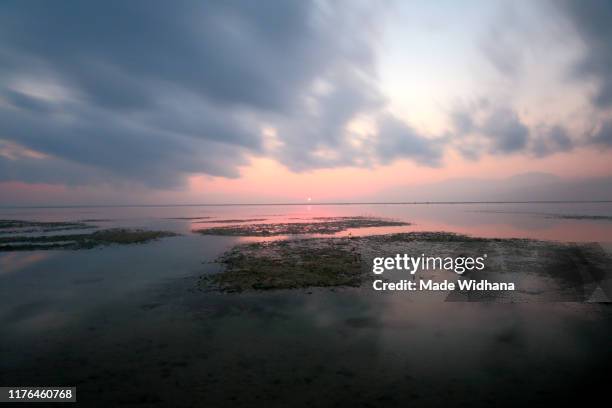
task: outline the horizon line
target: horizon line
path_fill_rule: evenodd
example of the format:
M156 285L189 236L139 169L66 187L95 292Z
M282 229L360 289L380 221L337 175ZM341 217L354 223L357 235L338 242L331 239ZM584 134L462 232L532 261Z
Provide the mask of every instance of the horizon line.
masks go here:
M118 208L133 207L204 207L227 206L314 206L337 205L439 205L443 204L450 205L473 204L530 204L597 203L612 203L612 200L525 200L521 201L412 201L390 202L330 202L268 203L211 203L189 204L94 204L56 205L0 205L0 209L33 208L105 208L114 207Z

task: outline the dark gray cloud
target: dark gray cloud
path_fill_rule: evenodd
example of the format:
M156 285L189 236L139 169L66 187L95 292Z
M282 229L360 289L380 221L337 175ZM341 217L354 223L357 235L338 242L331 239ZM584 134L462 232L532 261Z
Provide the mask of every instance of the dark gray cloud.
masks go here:
M513 110L505 108L502 108L492 111L484 123L482 129L483 133L491 140L490 150L494 153L513 153L523 150L527 145L529 134L529 130L520 120L517 115Z
M24 156L8 157L5 155L0 155L0 182L16 180L27 183L42 183L63 184L73 186L81 184L85 178L92 183L104 183L106 178L111 174L106 174L98 169L94 169L90 167L60 160L51 157L43 159Z
M479 158L483 153L502 154L508 154L521 153L541 157L547 156L555 153L571 151L577 144L561 124L534 126L530 127L523 122L515 110L507 106L495 104L485 99L481 99L475 103L457 108L450 115L454 130L453 136L454 147L466 158L474 160ZM591 143L583 140L582 144Z
M485 104L452 113L455 129L442 137L427 135L387 113L387 102L377 86L375 46L384 8L381 3L348 1L287 1L187 0L168 2L139 0L91 2L68 0L60 2L7 0L0 3L0 142L7 141L45 155L14 158L0 150L0 180L81 184L114 182L133 183L166 188L180 186L187 174L200 173L225 177L239 177L239 168L253 155L265 155L276 159L294 171L343 166L374 166L405 158L427 166L440 166L445 147L451 146L472 159L485 152L497 154L526 153L541 156L571 149L574 143L563 128L529 129L512 108ZM606 88L610 83L609 27L597 20L594 28L584 25L595 16L568 3L568 9L589 48L584 62L577 71L581 76L597 78L602 85L596 101L606 106ZM513 65L520 59L513 53L523 40L498 29L482 47L497 69L513 76L520 68ZM270 148L261 132L266 126L276 129L278 146ZM357 120L366 120L377 130L365 135L351 127ZM592 138L594 143L609 145L609 132L604 125Z
M276 125L285 148L277 152L279 159L295 170L357 163L354 153L346 127L355 116L380 107L381 97L373 84L374 60L371 44L375 15L371 6L337 2L297 1L182 1L178 2L122 1L89 2L75 1L51 2L33 1L7 1L0 3L0 138L48 155L39 161L2 159L2 179L49 180L43 169L65 175L61 168L89 168L64 179L68 182L91 182L100 177L110 180L121 178L156 187L176 186L189 172L229 177L238 176L237 167L246 163L247 154L265 154L261 130L263 124ZM320 158L316 153L325 148L337 151L336 159ZM331 92L316 93L317 83L331 83Z
M558 152L564 152L572 150L574 146L572 139L570 138L566 129L559 125L548 128L544 128L538 129L537 134L532 137L532 149L534 154L539 157L543 157Z
M49 164L49 171L55 168L54 162L68 163L98 169L100 175L107 175L109 179L132 179L154 187L167 187L176 183L184 173L199 172L228 177L238 176L235 166L245 163L244 152L257 142L254 135L244 128L227 113L209 112L199 107L201 128L196 129L194 124L191 134L185 129L181 132L172 127L172 121L163 122L166 128L155 121L163 119L162 110L157 120L141 120L140 116L156 115L152 112L125 115L78 103L50 104L45 113L38 109L10 108L0 109L0 126L3 135L25 147L52 157L53 159L39 159L37 166L17 160L12 163L13 167L26 166L18 172L5 172L5 174L21 174L25 178L32 179L38 175L45 179L49 177L42 169L44 164ZM91 172L80 171L66 181L79 179L83 182L92 182ZM218 142L220 131L232 133L229 141ZM33 169L32 173L26 177L25 169ZM228 121L221 127L218 122L222 120Z
M465 157L469 159L476 159L486 152L497 154L510 154L524 151L528 145L529 137L529 129L520 119L514 110L505 106L497 106L492 104L487 100L482 100L475 103L457 108L451 112L450 117L454 127L454 144L458 151Z
M36 69L47 69L71 82L96 103L110 107L142 108L154 103L158 87L151 87L161 81L190 90L217 101L230 104L244 104L276 109L285 107L296 87L310 80L335 50L324 45L325 27L317 27L315 8L312 3L299 1L277 2L202 1L156 2L141 0L127 2L110 0L103 2L66 1L51 3L44 1L7 1L2 3L0 26L9 67L24 69L23 62L37 61Z
M435 166L439 166L443 152L443 145L441 139L431 139L421 135L405 123L391 116L385 116L379 122L379 138L377 148L380 156L383 163L387 163L397 158L409 158L422 165Z
M569 0L554 3L559 4L573 25L585 45L585 52L580 61L575 67L574 74L579 78L587 80L594 80L598 86L593 98L594 104L602 109L612 107L612 58L612 3L608 0L591 0L587 1Z
M599 129L594 132L592 137L591 142L598 145L606 147L612 147L612 120L607 120L602 123Z

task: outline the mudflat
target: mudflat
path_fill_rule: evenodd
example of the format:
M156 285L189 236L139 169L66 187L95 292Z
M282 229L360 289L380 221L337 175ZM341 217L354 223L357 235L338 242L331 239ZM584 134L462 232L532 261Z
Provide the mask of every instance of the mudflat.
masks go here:
M323 234L330 235L350 229L376 227L406 226L411 224L406 222L390 219L366 217L318 217L315 222L266 223L235 225L196 229L193 232L205 235L248 236L268 236L291 235L314 234Z
M461 275L444 270L417 271L414 278L437 280L485 279L495 282L513 282L517 289L511 292L466 290L449 292L447 301L470 301L493 300L522 301L587 301L598 286L609 285L609 275L612 262L608 254L597 244L579 244L523 239L497 239L479 238L442 232L413 232L409 233L354 237L315 238L252 243L237 245L216 260L225 267L220 273L204 275L199 284L204 288L229 292L320 287L359 286L374 279L393 279L412 278L410 274L393 271L380 275L372 274L372 261L375 257L406 253L451 257L486 255L486 268L480 271L474 270Z

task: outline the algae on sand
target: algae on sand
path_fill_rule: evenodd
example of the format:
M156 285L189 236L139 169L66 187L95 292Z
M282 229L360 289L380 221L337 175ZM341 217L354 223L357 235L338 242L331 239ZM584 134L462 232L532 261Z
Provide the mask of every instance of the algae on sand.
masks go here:
M118 244L122 245L127 244L131 244L144 243L161 238L175 236L178 234L166 231L155 231L136 229L115 228L111 229L99 230L92 233L82 234L49 235L43 236L16 236L0 237L0 251L5 251L63 249L87 249L105 245Z
M84 221L72 222L49 222L37 221L15 220L0 220L0 234L2 235L20 233L39 233L71 230L90 229L94 229L98 227L85 223Z
M336 245L330 241L296 240L245 244L237 246L220 257L217 261L226 265L226 269L221 273L202 277L202 285L211 286L225 292L238 292L251 289L258 290L345 286L359 286L365 276L362 266L360 255L348 244Z
M250 219L220 219L212 220L200 221L197 223L227 224L240 223L257 222L264 221L267 219L265 218L252 218Z
M395 275L391 274L376 275L372 273L373 257L395 257L398 253L411 256L458 257L486 257L485 269L481 271L467 271L462 275L446 270L420 270L416 272L416 279L449 280L453 281L466 279L483 280L494 282L515 282L516 291L454 291L448 294L447 301L499 301L514 302L551 301L586 301L598 286L610 293L612 260L598 244L581 244L519 239L478 238L443 232L413 232L371 236L318 238L264 242L238 245L216 260L225 265L225 269L219 273L202 276L201 286L228 292L251 290L289 289L313 287L358 286L373 279L404 279L411 276L404 270Z
M205 235L246 236L266 236L289 235L312 234L333 234L353 228L384 227L395 226L406 226L411 224L406 222L379 218L359 217L322 218L320 217L316 220L324 220L315 222L279 223L270 223L239 225L235 225L207 228L194 230L193 232Z

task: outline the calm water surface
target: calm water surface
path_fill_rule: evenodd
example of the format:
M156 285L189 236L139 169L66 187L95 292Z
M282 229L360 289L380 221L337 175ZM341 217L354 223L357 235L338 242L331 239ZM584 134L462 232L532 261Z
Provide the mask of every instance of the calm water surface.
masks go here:
M471 404L511 405L519 401L567 397L572 387L594 388L611 363L612 312L607 304L555 303L524 304L446 303L441 299L418 303L404 293L375 293L367 287L356 289L324 289L225 294L198 291L197 278L220 268L211 261L238 242L257 240L253 238L200 236L189 231L206 226L199 221L173 218L212 217L219 219L265 218L267 222L307 222L310 218L360 215L388 217L413 223L405 227L354 229L338 235L353 235L411 231L447 231L486 237L512 237L575 242L599 242L610 251L612 247L612 219L562 219L557 215L612 216L611 203L574 204L367 205L325 206L143 207L0 209L0 219L59 221L92 220L100 227L136 227L176 231L183 235L143 245L115 246L79 251L41 251L0 253L0 385L78 385L78 398L84 405L189 406L200 401L205 406L252 406L255 400L270 406L286 406L289 400L297 406L333 406L355 399L374 406L410 403L435 406L449 400Z

